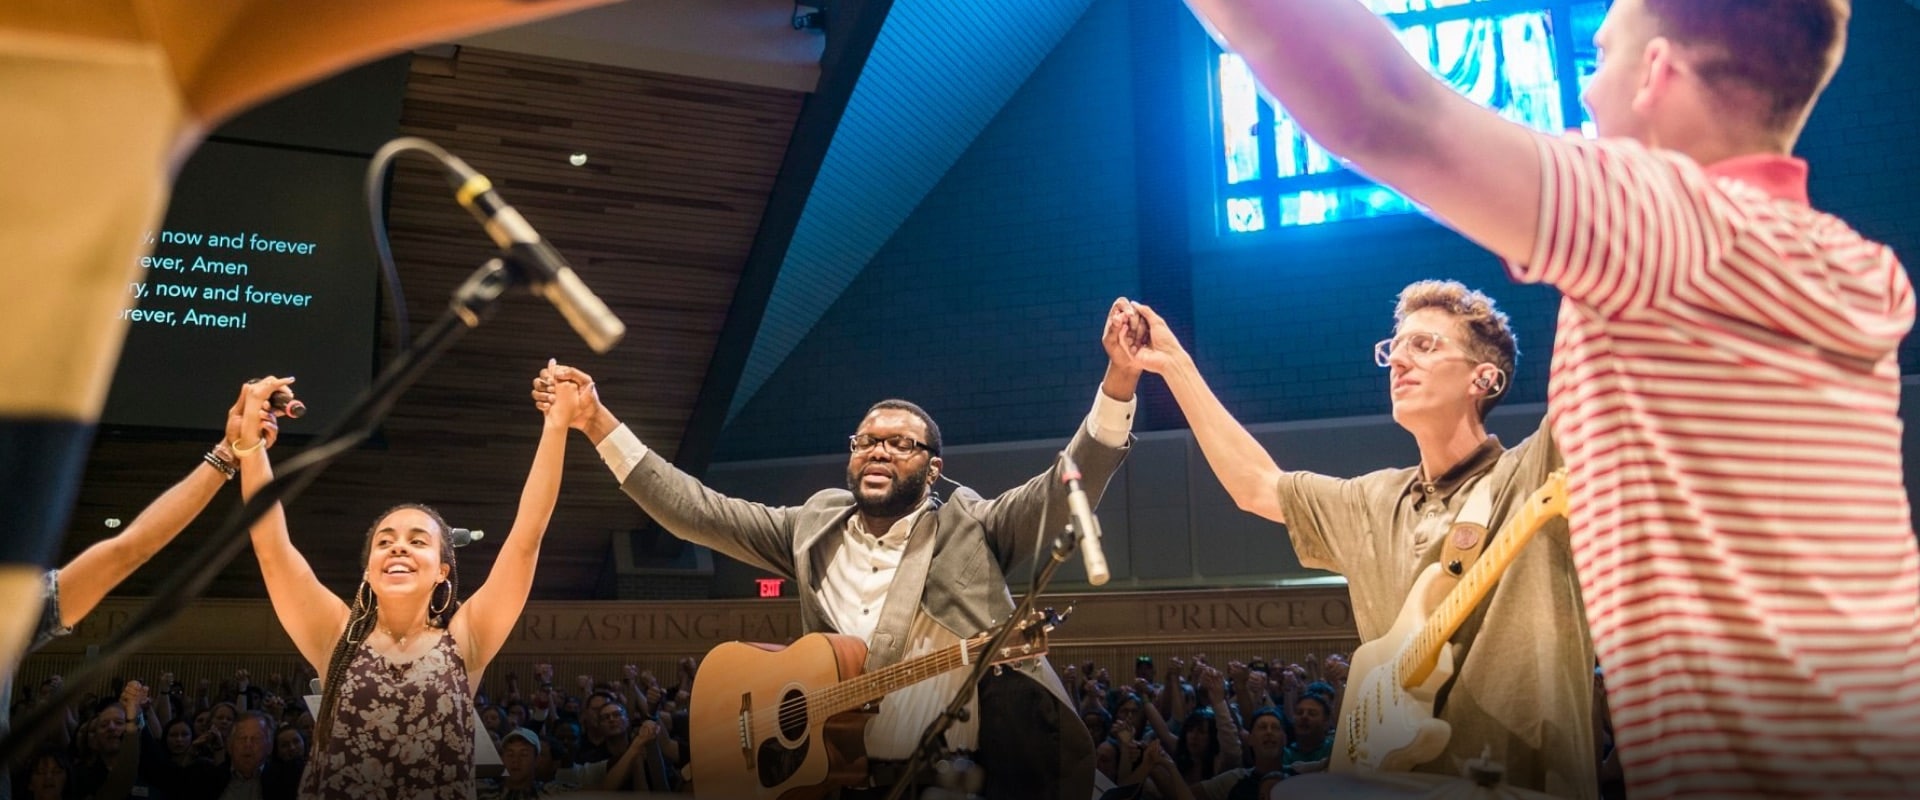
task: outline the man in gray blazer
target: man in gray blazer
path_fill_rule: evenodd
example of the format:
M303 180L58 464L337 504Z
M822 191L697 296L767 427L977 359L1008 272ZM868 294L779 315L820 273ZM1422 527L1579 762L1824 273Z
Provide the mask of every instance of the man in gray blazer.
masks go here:
M1060 464L991 500L958 485L945 500L931 489L942 468L940 428L924 410L908 401L888 400L873 405L850 438L846 488L822 489L800 506L772 507L720 495L652 453L599 402L590 377L574 368L552 365L533 381L534 402L544 407L553 381L574 381L587 391L574 426L591 438L628 495L669 533L792 580L798 588L804 629L850 634L869 642L868 670L960 642L1008 618L1015 606L1004 574L1036 553L1067 522L1067 508ZM1095 771L1092 741L1054 671L1041 660L980 683L976 713L947 732L953 749L975 750L987 773L986 797L1052 797L1081 800L1091 797ZM890 694L865 732L874 796L899 779L898 763L910 759L924 727L939 714L967 674L959 669ZM1093 409L1065 449L1082 470L1089 499L1095 503L1128 451L1138 370L1111 360ZM1115 304L1102 339L1111 356L1119 346L1127 310Z

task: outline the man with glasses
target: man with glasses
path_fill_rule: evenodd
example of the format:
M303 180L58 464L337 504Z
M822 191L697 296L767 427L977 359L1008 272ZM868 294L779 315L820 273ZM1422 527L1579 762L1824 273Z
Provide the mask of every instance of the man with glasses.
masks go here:
M773 507L720 495L651 452L599 402L588 374L560 365L542 371L532 384L536 406L546 407L554 381L574 381L584 389L582 409L572 425L590 437L627 494L667 532L792 580L799 590L803 628L853 635L869 643L868 670L958 643L1007 619L1015 607L1004 574L1030 560L1067 521L1061 464L990 500L959 484L945 499L931 490L943 466L941 429L924 409L900 399L873 404L850 437L845 488L824 489L799 506ZM1057 675L1041 658L981 682L975 712L946 732L949 748L978 751L989 797L1053 797L1083 800L1091 796L1095 770L1093 745ZM866 729L865 742L872 769L869 785L842 792L842 796L881 797L892 784L917 778L900 772L927 726L954 696L967 672L962 668L889 694ZM1138 369L1111 360L1092 410L1066 447L1094 504L1128 451ZM1126 308L1114 305L1102 340L1111 359L1121 353L1120 333ZM898 625L882 626L882 617L893 603L913 603L894 615Z
M1240 508L1285 525L1301 565L1341 573L1348 581L1356 627L1364 642L1387 634L1421 572L1440 561L1448 546L1478 547L1449 530L1468 516L1495 533L1561 463L1547 428L1508 450L1484 426L1485 417L1505 395L1518 354L1514 335L1490 298L1452 281L1422 281L1404 288L1397 303L1394 337L1375 345L1373 360L1388 371L1394 420L1415 437L1420 463L1346 479L1284 469L1224 408L1162 318L1146 305L1129 304L1126 358L1165 379L1213 470ZM1455 680L1436 697L1436 716L1452 727L1445 751L1415 770L1457 777L1467 761L1487 755L1504 765L1508 784L1561 797L1598 797L1590 722L1592 654L1563 520L1554 520L1523 549L1477 612L1452 638ZM1487 510L1479 515L1463 511L1477 493Z
M1614 0L1592 41L1600 58L1583 91L1599 140L1533 132L1465 99L1434 78L1369 6L1352 0L1187 0L1191 8L1248 64L1263 86L1320 145L1502 258L1512 279L1552 285L1562 293L1548 394L1549 416L1568 463L1570 523L1588 616L1602 665L1631 796L1920 797L1920 564L1903 466L1899 347L1916 320L1912 280L1893 251L1810 204L1807 163L1792 154L1820 95L1842 62L1853 3L1846 0Z

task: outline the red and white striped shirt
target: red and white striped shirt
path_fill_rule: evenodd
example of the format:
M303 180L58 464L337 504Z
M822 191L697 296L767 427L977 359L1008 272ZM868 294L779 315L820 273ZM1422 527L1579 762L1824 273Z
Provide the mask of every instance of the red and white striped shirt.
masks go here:
M1520 281L1551 283L1563 292L1550 379L1549 414L1570 470L1568 523L1598 658L1604 667L1624 772L1632 796L1920 796L1920 561L1902 476L1897 346L1914 322L1915 303L1910 280L1890 250L1807 205L1805 163L1782 156L1746 156L1703 168L1686 157L1624 141L1582 142L1541 137L1544 180L1538 239L1530 264L1508 266Z

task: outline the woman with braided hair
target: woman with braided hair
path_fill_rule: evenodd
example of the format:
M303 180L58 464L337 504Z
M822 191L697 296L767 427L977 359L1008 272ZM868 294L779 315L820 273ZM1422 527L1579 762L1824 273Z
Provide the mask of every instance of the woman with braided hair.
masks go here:
M486 582L461 602L448 526L431 507L403 504L382 514L368 532L362 555L364 573L349 605L322 585L303 556L292 545L282 509L277 505L255 522L250 535L275 612L302 655L325 677L311 756L299 790L302 798L470 798L474 795L473 698L485 668L505 642L528 597L539 548L559 491L569 421L578 404L576 386L567 383L555 393L513 525ZM255 425L242 425L252 409L266 408L273 393L291 383L292 378L269 378L246 385L230 416L227 435L240 462L244 494L250 497L273 477Z

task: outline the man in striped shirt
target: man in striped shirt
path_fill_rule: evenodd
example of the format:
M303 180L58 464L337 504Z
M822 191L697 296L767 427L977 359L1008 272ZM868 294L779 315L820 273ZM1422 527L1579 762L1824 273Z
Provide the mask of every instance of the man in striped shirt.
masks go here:
M1605 140L1572 142L1522 129L1452 93L1403 52L1389 28L1353 0L1188 0L1311 135L1509 262L1516 280L1553 283L1563 294L1549 395L1551 424L1570 468L1570 534L1632 796L1920 796L1920 563L1902 481L1896 349L1915 317L1911 283L1891 252L1807 205L1804 163L1788 157L1817 95L1840 62L1849 7L1838 0L1617 0L1595 40L1604 58L1585 98Z

